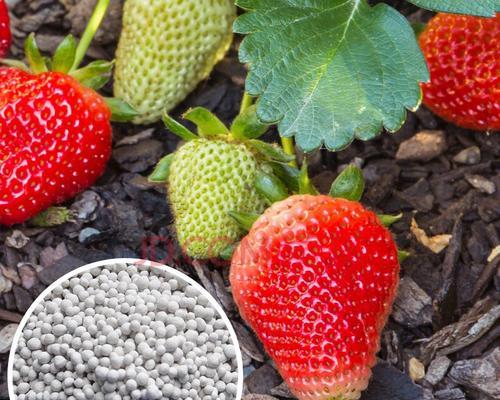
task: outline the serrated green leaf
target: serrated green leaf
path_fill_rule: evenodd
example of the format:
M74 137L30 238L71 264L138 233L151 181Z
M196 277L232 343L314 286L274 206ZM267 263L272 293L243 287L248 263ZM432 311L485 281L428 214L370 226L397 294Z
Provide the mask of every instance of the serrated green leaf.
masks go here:
M166 127L173 133L184 141L188 141L192 140L199 139L199 137L167 114L164 114L162 119Z
M269 128L269 124L264 124L258 119L255 105L251 105L236 117L231 126L231 133L235 138L242 139L256 139L263 135Z
M167 181L170 170L171 163L174 157L173 153L164 157L159 161L154 170L148 179L151 182L158 183L162 183Z
M491 17L495 15L495 11L500 11L500 1L496 0L407 0L418 6L429 10L449 13L471 15L486 17Z
M363 195L365 184L362 172L359 168L353 165L350 165L336 178L331 187L330 192L330 196L337 198L342 198L353 201L359 201Z
M289 155L285 153L281 147L258 140L249 140L248 143L259 153L267 159L286 163L292 161L295 157Z
M229 135L229 130L225 125L220 119L207 109L201 107L197 107L187 111L183 116L183 118L192 122L197 126L198 130L198 134L202 137L211 137L223 135Z
M53 58L52 65L52 70L57 72L68 73L72 67L75 59L76 53L76 49L77 45L75 40L72 35L67 35L62 41L57 48Z
M240 59L251 67L245 88L251 95L261 96L258 105L258 116L265 123L278 123L280 134L285 137L295 136L298 146L308 152L324 144L329 150L343 149L356 137L365 140L376 136L383 127L393 132L403 124L407 109L415 110L421 102L420 82L429 80L429 76L425 61L410 25L406 19L394 9L382 3L372 8L363 0L277 0L270 2L263 0L239 0L236 4L250 11L238 18L234 30L247 35L240 48Z

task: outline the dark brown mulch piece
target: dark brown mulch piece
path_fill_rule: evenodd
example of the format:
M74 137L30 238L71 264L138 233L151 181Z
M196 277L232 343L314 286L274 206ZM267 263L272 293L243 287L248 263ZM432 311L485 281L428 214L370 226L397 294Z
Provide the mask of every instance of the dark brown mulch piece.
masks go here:
M500 307L494 299L489 296L477 302L458 322L447 326L437 332L422 345L421 350L421 361L427 364L433 359L435 355L442 356L451 354L470 345L479 339L491 329L500 318Z
M438 324L451 321L452 313L455 307L453 293L449 291L456 282L455 278L456 276L457 263L462 246L463 230L462 215L458 215L452 232L452 238L447 248L442 267L442 278L440 287L434 299L434 307L440 312L438 313L439 319Z
M407 376L395 368L384 362L379 362L373 370L373 375L370 386L367 391L363 393L361 400L421 400L423 395L422 390L419 386L414 384Z
M481 393L494 399L500 398L500 384L499 379L500 357L500 348L497 348L489 354L482 358L467 360L462 360L455 363L452 368L449 374L450 378L455 382L471 390Z
M247 390L251 393L264 394L270 394L272 389L281 384L283 380L274 368L268 364L264 364L263 366L255 370L246 378L245 382L245 386Z

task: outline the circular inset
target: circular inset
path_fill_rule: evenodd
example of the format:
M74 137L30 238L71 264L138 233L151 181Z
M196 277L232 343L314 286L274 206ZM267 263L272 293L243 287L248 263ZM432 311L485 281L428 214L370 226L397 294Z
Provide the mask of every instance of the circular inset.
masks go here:
M91 400L154 400L158 399L215 400L238 400L242 398L243 380L243 366L241 354L235 333L225 313L213 297L197 283L177 270L142 260L117 259L95 263L78 269L60 279L43 292L30 308L21 323L14 339L9 360L8 381L10 398L18 400L59 399Z

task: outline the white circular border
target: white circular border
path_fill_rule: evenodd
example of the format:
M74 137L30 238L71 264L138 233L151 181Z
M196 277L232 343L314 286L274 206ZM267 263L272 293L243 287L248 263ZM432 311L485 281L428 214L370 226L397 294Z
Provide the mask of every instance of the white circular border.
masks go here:
M17 348L18 342L23 331L36 306L56 287L75 276L95 268L108 266L114 264L129 264L141 268L145 267L162 269L170 273L175 277L195 287L203 294L207 296L212 306L219 314L225 322L231 336L236 352L238 372L238 379L236 400L241 400L243 395L243 383L244 379L242 353L237 336L231 323L228 317L216 299L203 287L197 282L183 273L171 267L161 264L142 259L122 258L116 258L95 262L78 268L72 271L58 279L42 292L32 304L21 321L13 339L8 362L7 378L9 398L13 400L16 399L13 386L12 377L14 358Z

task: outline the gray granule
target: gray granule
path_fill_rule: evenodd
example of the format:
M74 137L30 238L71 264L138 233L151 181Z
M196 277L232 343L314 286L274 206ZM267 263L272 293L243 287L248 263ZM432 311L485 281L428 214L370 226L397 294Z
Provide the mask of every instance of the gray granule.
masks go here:
M236 349L225 322L211 305L209 298L191 286L160 269L139 269L134 266L118 264L94 269L74 277L57 287L37 306L24 327L15 355L12 376L16 400L163 400L236 400L238 379Z

